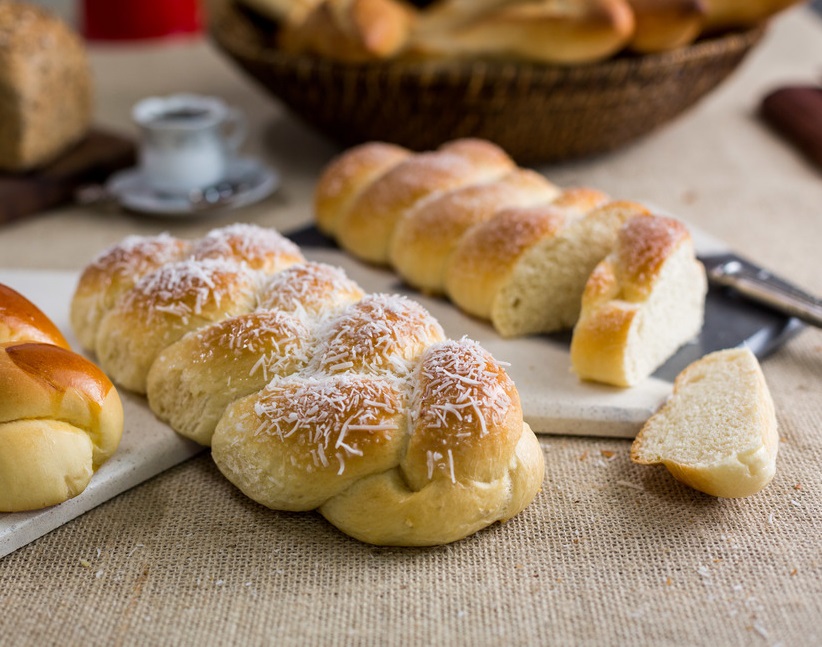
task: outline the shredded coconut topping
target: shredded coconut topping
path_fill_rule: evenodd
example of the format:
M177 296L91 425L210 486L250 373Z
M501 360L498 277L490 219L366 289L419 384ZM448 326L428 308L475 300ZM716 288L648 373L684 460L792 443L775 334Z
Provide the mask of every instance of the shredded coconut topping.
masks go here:
M191 259L168 264L140 280L124 298L122 305L126 310L134 308L137 302L142 302L147 311L146 316L150 321L159 314L172 315L187 323L190 317L203 314L207 310L220 309L222 301L246 297L251 299L258 282L258 275L243 265L220 259L210 259L199 261Z
M334 469L341 475L345 469L345 461L355 456L362 456L367 445L380 444L389 441L399 429L399 415L404 407L403 395L389 379L352 375L318 377L296 377L274 378L261 393L254 410L260 421L254 435L267 434L277 438L292 447L301 447L311 460L304 468L310 472L331 466L335 458ZM299 461L291 452L292 461Z
M400 295L372 294L346 309L339 317L329 322L319 336L322 340L319 351L313 363L316 368L327 373L337 373L341 371L357 370L372 374L391 373L400 376L408 375L413 369L418 358L429 345L445 338L440 324L419 304Z
M310 262L293 266L274 275L258 296L258 309L275 310L315 316L329 316L341 307L359 300L365 294L356 283L347 277L344 271L340 268L320 263Z
M268 273L276 272L296 263L305 261L299 247L273 229L250 224L237 223L232 225L213 230L194 245L193 256L197 259L226 259L247 263L251 268Z
M425 433L434 429L437 437L441 438L442 450L426 450L428 478L432 479L436 470L441 470L452 482L455 478L453 447L469 438L484 438L489 434L492 427L503 423L512 403L509 391L512 387L510 381L501 366L475 341L464 338L460 341L450 340L434 345L425 355L419 369L417 387L413 395L410 416L413 433Z
M258 312L236 316L198 331L200 355L193 360L199 363L208 363L216 357L230 356L237 362L244 358L256 358L249 371L249 378L258 375L267 380L276 375L284 375L294 371L308 363L311 332L303 321L289 314L277 312Z
M188 243L164 233L159 235L150 237L140 236L129 236L119 243L101 252L90 264L89 269L104 274L110 284L113 279L129 279L134 282L165 264L179 260L184 256L189 247Z

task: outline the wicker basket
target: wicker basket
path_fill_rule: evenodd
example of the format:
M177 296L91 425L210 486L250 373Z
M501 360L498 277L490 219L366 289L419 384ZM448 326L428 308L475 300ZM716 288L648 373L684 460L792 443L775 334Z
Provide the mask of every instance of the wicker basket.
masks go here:
M230 0L214 1L209 31L216 44L253 78L305 120L344 146L371 140L391 141L416 150L431 149L452 138L467 136L482 137L496 142L522 164L560 161L612 150L633 140L678 115L725 79L763 35L762 28L705 40L676 51L656 55L620 57L598 64L570 68L537 64L489 61L395 62L354 65L283 53L272 45L272 27L234 5Z

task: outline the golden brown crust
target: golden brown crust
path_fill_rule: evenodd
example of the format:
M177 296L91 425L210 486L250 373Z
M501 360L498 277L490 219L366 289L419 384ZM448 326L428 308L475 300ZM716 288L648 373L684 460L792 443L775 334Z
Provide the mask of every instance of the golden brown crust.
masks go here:
M286 510L311 510L367 475L385 471L396 463L404 438L406 401L404 393L393 380L374 376L354 375L328 376L322 379L296 375L273 380L263 391L233 403L218 425L213 438L213 456L222 473L250 497L268 507Z
M618 270L618 279L622 287L622 298L631 301L644 299L652 288L662 265L673 253L676 247L690 240L690 234L685 226L680 222L671 218L657 216L652 218L644 217L632 218L620 230L616 249L618 254L615 263Z
M410 151L396 145L379 142L370 142L348 150L333 160L326 168L322 174L315 189L314 206L318 228L328 235L335 235L337 228L337 222L341 214L346 212L361 191L379 177L411 155Z
M511 171L515 165L503 151L489 142L474 140L458 140L435 152L421 153L410 157L394 167L366 188L357 198L350 209L341 215L337 225L337 241L344 248L363 260L384 265L388 260L389 244L397 222L402 215L425 199L470 184L496 179Z
M93 364L75 353L51 344L31 343L0 344L0 512L36 509L61 502L83 491L96 468L112 455L119 443L123 428L123 413L118 394L106 376Z
M447 264L445 280L446 293L453 302L468 313L486 319L490 318L493 302L500 287L505 281L521 255L540 240L554 235L568 222L565 214L549 205L517 209L508 209L498 212L494 217L471 229L461 238Z
M499 477L508 469L509 459L523 432L518 422L522 416L518 393L512 381L498 363L487 353L471 345L462 345L458 342L447 342L436 346L427 353L420 367L411 408L411 430L407 448L401 464L404 475L412 489L419 490L433 480L443 479L458 483L471 480L489 482Z
M705 24L707 13L706 0L628 0L635 16L635 30L629 46L634 51L641 53L650 53L670 50L689 44L698 37Z
M147 396L150 407L160 419L167 421L180 434L204 445L210 445L214 428L230 403L264 388L274 376L290 375L308 364L314 340L313 331L301 317L279 311L258 311L231 318L188 334L162 351L152 365L147 378Z
M622 49L631 37L634 27L633 12L623 0L587 0L583 2L568 2L564 0L544 0L537 2L523 2L507 4L480 14L467 21L456 24L448 17L444 28L434 20L424 21L411 46L413 51L429 56L506 56L557 64L580 64L605 58Z
M418 303L396 295L372 294L346 309L320 332L320 339L311 366L326 374L348 373L352 371L377 375L389 373L404 377L411 371L426 348L445 337L440 324Z
M54 324L43 312L27 299L8 286L0 284L0 342L27 341L49 343L66 349L70 348L62 334Z
M547 202L559 195L559 189L545 179L542 175L530 170L517 169L495 182L472 185L446 193L441 197L426 203L419 208L403 214L398 223L391 240L390 259L394 269L411 285L428 293L441 293L444 289L445 268L450 255L468 229L487 220L502 209L512 207L526 207L542 202Z
M399 53L406 45L413 22L414 14L409 7L395 0L325 0L310 10L302 22L285 24L280 37L280 48L293 53L309 53L344 62L355 63L391 58Z
M672 219L659 216L637 215L627 220L619 232L615 248L592 272L583 291L581 316L575 327L571 345L571 358L574 371L582 378L625 387L632 386L644 379L682 345L698 333L702 324L706 286L704 269L695 258L690 235L684 225Z
M311 262L293 266L274 275L257 295L257 308L262 309L301 314L318 317L327 317L346 305L357 302L364 296L364 292L355 282L348 278L340 268L324 264Z

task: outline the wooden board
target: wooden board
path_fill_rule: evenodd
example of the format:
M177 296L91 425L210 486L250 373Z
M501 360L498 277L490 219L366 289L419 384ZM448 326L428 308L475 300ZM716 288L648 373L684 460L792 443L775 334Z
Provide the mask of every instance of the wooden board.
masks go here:
M9 221L72 202L77 189L85 185L103 183L113 172L135 165L135 148L131 140L110 132L93 130L85 139L45 167L26 173L0 173L0 223Z

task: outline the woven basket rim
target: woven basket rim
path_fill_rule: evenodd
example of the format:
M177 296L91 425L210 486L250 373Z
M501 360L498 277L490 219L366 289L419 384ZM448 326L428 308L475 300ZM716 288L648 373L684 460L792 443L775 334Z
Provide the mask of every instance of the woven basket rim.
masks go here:
M234 4L233 0L213 1L212 16L208 26L208 34L217 45L232 56L281 69L287 68L316 71L321 73L347 76L374 75L424 79L429 82L435 77L446 77L456 82L478 76L528 76L534 79L544 76L583 80L588 83L603 79L653 72L657 74L666 69L676 68L686 63L696 63L747 50L761 39L766 29L766 25L701 39L690 45L666 52L641 55L621 55L604 61L574 66L556 65L525 61L479 59L465 60L460 59L419 61L396 60L361 63L345 63L302 54L286 53L274 47L243 39L233 38L232 30L226 26L232 19L230 5Z

